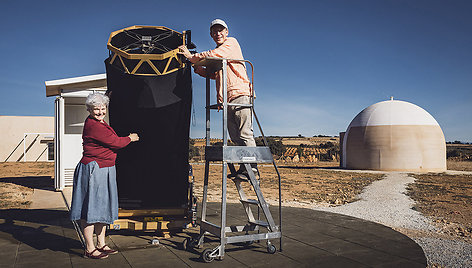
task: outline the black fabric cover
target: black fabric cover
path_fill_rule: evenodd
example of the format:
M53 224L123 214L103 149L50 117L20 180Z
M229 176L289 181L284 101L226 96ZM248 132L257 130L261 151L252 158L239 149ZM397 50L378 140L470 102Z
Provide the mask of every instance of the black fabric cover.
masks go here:
M121 70L109 64L110 58L105 61L107 76L107 85L110 96L109 112L110 124L119 136L126 136L133 132L138 133L140 140L118 151L116 163L119 204L120 208L127 209L169 208L186 207L188 200L188 153L190 118L192 91L191 71L189 66L167 75L161 76L143 76L126 74Z

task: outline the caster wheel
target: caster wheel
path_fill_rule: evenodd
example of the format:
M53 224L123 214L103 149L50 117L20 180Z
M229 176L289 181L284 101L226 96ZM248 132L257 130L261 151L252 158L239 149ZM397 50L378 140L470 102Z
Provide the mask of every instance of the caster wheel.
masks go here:
M271 244L267 246L267 252L271 254L274 254L276 251L277 250L275 246Z
M151 244L154 245L159 245L159 240L157 239L152 239Z
M214 257L210 256L213 250L213 249L208 248L204 250L201 255L202 260L206 263L209 263L213 261L214 259Z

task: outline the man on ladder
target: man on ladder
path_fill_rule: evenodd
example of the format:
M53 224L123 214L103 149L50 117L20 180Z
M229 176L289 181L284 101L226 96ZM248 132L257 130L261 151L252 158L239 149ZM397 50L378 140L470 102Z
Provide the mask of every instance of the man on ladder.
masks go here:
M185 56L190 62L195 63L207 57L213 57L244 60L238 41L233 37L228 37L228 26L222 19L216 19L211 22L210 29L210 35L216 44L216 49L194 54L191 54L185 45L179 47L181 54ZM256 147L253 131L253 127L252 112L250 107L228 106L228 131L232 142L239 146L245 146ZM246 67L242 61L228 61L227 82L227 93L228 103L247 104L251 104L253 95L252 86L247 76ZM209 74L211 79L215 79L216 83L217 96L217 100L220 105L223 101L222 69L215 73ZM243 165L240 165L239 170L234 173L229 174L228 177L234 177L247 180L249 174ZM201 66L196 66L194 72L203 77L207 77L207 73L205 67ZM260 176L255 162L250 165L256 177Z

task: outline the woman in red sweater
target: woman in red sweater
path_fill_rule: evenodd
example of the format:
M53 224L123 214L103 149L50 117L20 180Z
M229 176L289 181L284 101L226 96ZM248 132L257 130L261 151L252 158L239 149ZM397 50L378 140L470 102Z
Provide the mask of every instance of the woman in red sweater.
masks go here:
M85 103L88 111L90 114L85 121L82 137L83 139L83 157L76 167L74 175L73 191L71 207L71 220L80 220L85 240L86 246L84 257L95 259L102 259L118 252L105 245L105 232L107 224L111 224L118 219L118 196L117 192L115 162L117 150L127 146L131 142L138 141L139 137L135 132L126 137L119 137L115 132L104 120L107 110L109 99L106 95L99 93L93 93L88 96ZM94 231L97 236L97 245L94 244L93 237Z

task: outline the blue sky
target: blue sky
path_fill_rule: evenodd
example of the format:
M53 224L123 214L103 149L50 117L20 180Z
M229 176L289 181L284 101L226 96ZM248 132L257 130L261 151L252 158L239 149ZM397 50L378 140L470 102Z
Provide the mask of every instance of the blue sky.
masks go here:
M198 51L215 48L208 31L210 20L221 17L228 23L230 34L240 41L244 56L255 64L256 111L261 121L266 135L338 135L361 110L374 103L393 98L417 104L434 116L442 128L447 141L472 142L472 1L398 0L248 1L189 1L47 1L3 0L0 12L0 26L1 32L0 115L54 115L53 98L46 98L44 81L101 73L105 72L104 60L108 55L106 45L110 32L134 25L149 25L164 26L180 31L190 29ZM193 84L195 119L191 127L191 137L204 137L204 80L195 75ZM213 113L213 122L220 120L221 114Z

